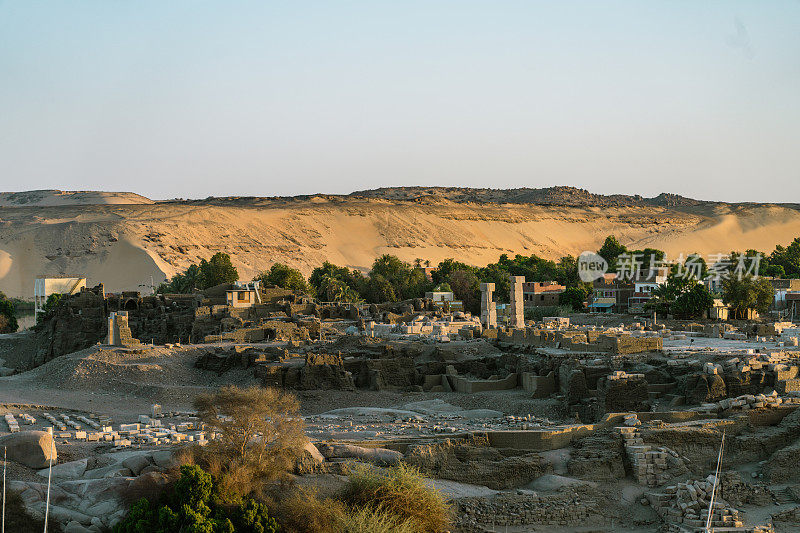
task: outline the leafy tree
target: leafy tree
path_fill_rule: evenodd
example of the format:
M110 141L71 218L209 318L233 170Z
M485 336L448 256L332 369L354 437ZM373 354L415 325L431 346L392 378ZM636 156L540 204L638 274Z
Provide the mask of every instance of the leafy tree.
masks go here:
M769 257L769 264L783 267L786 276L793 278L800 277L800 237L796 238L786 247L778 245Z
M452 290L448 282L443 282L433 287L432 291L437 292L452 292Z
M509 269L509 262L503 260L508 258L504 254L497 263L488 265L480 269L478 275L480 282L487 283L495 283L494 301L498 302L503 302L508 300L508 295L510 290Z
M597 253L606 260L609 266L609 271L612 271L616 269L618 256L628 252L627 247L621 244L614 235L608 235L603 244Z
M377 303L381 301L394 301L425 296L424 292L431 286L424 272L411 266L395 256L389 254L385 254L375 260L370 271L367 293L367 300ZM390 294L383 280L391 284L393 296L389 299ZM380 296L387 299L377 300ZM373 284L372 279L378 279Z
M681 319L700 318L713 304L713 297L706 287L695 278L679 275L674 271L668 275L666 282L653 289L651 300L647 304L648 308L653 309L662 314L672 314Z
M761 314L766 313L773 302L774 296L774 290L770 282L763 278L755 278L751 276L744 276L740 278L736 276L732 276L723 280L723 302L729 306L735 318L746 318L749 310L754 310Z
M472 270L467 270L460 269L449 272L449 284L454 294L455 299L462 301L463 309L474 314L480 313L480 281L476 275Z
M183 294L190 293L195 290L203 290L224 283L232 283L239 280L238 270L233 266L229 255L219 251L208 260L203 259L199 265L191 265L182 273L178 273L167 282L162 283L156 290L157 293L172 293Z
M238 270L233 266L229 254L221 252L217 252L207 261L203 258L199 266L203 288L208 288L225 283L232 283L239 280Z
M664 260L665 256L665 252L658 249L648 247L643 249L629 251L629 253L637 257L640 262L641 260L641 269L647 272L649 272L651 268L658 265L653 265L654 260L658 264Z
M254 281L258 280L265 285L274 285L289 290L305 292L309 292L309 286L302 274L299 270L291 268L284 264L276 263L271 266L269 271L263 272L256 277Z
M395 289L390 281L380 274L372 274L367 284L366 300L372 303L391 302L397 301L397 296L395 292Z
M765 275L776 278L786 278L787 276L783 265L769 265L765 270Z
M201 272L198 265L194 264L188 267L183 273L176 274L168 281L161 283L156 290L157 293L165 294L166 293L185 294L193 292L196 289L200 290L204 287L202 281Z
M559 305L564 306L570 306L573 311L583 311L585 308L585 303L589 295L589 291L585 284L581 284L566 288L564 292L559 295Z
M697 318L702 317L705 312L713 305L713 297L705 285L701 283L696 283L687 290L678 295L672 307L672 312L676 317L686 319Z
M325 301L333 302L352 303L361 303L363 299L360 294L344 281L333 277L329 275L325 275L319 283L319 287L316 290L317 295Z
M16 315L16 311L14 303L6 297L4 293L0 292L0 333L12 333L17 331L19 327Z
M366 292L367 280L359 271L337 266L325 260L321 266L314 269L308 281L315 293L324 301L343 302L360 302L364 300L363 296Z
M432 273L433 282L437 284L449 281L451 273L457 270L466 271L477 273L478 269L474 267L461 262L455 261L451 257L440 262L437 267Z
M61 301L64 297L64 295L60 293L51 293L48 297L44 304L42 312L38 313L36 320L38 325L42 323L52 317L56 309Z

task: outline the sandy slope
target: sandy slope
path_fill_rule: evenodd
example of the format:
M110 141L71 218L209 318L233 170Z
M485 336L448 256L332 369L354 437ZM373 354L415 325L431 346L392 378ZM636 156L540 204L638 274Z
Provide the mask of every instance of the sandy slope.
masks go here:
M217 251L229 252L244 279L280 260L307 272L324 260L356 268L367 268L376 256L388 252L410 261L418 257L436 262L450 256L476 265L496 261L500 254L534 253L551 258L597 248L606 235L613 233L630 246L653 246L666 250L670 256L699 252L706 254L751 248L771 251L776 244L786 244L800 234L800 212L790 206L708 204L678 207L640 206L614 207L581 207L505 204L455 203L443 200L432 203L346 197L293 199L263 199L228 203L202 202L0 208L0 289L8 294L31 297L34 278L38 275L87 275L91 284L102 280L109 290L136 289L152 279L156 282Z

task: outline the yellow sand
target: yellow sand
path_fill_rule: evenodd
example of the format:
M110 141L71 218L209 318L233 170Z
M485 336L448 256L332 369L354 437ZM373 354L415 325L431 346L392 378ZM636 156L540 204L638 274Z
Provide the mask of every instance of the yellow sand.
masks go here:
M707 254L754 248L768 252L800 235L800 212L790 207L769 205L735 206L720 204L675 208L628 207L624 208L569 208L552 206L455 204L444 201L436 205L382 200L313 198L306 200L243 201L227 206L162 203L0 208L0 289L12 296L32 297L33 279L39 275L86 275L90 285L103 281L109 291L140 290L153 279L155 283L218 251L230 253L244 280L279 261L301 269L306 275L324 260L366 270L378 254L392 253L407 261L427 258L434 264L449 256L477 266L496 261L500 254L537 254L551 259L596 249L607 235L614 234L631 247L650 246L666 250L670 257L696 252Z

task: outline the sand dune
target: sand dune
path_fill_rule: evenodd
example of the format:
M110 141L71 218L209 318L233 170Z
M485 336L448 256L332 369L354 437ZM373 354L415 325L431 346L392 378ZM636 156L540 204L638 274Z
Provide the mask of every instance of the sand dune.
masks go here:
M374 198L316 196L297 199L238 199L234 202L208 201L0 208L0 289L10 295L31 297L34 278L38 275L87 275L90 284L104 281L109 291L140 290L152 280L156 283L219 250L229 253L244 279L280 260L308 273L324 260L366 270L377 255L389 252L409 261L418 257L435 263L450 256L475 265L496 261L500 254L536 254L552 259L597 248L608 234L614 234L623 242L635 247L652 246L666 250L670 257L695 252L707 254L754 248L767 251L800 235L800 213L793 206L708 204L675 207L643 205L600 207L478 203L458 203L442 200L432 203Z

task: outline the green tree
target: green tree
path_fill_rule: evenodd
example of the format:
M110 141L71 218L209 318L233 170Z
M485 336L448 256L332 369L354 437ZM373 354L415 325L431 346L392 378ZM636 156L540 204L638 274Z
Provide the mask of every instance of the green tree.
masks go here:
M480 281L474 272L470 268L469 270L457 269L449 273L449 278L448 283L453 293L455 299L462 301L463 309L474 314L480 313Z
M302 274L299 270L291 268L284 264L276 263L271 266L270 270L259 274L253 281L259 280L263 285L274 285L289 290L305 292L309 292L309 286Z
M734 318L747 318L748 310L754 310L761 314L766 313L773 302L774 296L774 290L770 282L763 278L755 278L751 276L732 276L723 280L723 301L731 309Z
M432 279L435 284L446 282L449 280L451 273L457 270L466 271L477 273L478 269L477 268L455 260L451 258L447 258L440 262L432 273Z
M364 300L367 290L367 280L361 272L343 267L339 267L325 260L321 266L314 269L308 280L310 285L315 292L323 301L350 302L356 303Z
M608 235L603 244L597 253L606 260L609 266L609 271L613 271L616 270L618 256L625 253L628 253L628 249L618 241L614 235Z
M585 310L585 303L589 295L589 291L585 284L581 284L566 288L564 292L559 295L559 305L566 306L570 306L573 311L581 311Z
M239 280L238 270L233 266L229 255L219 251L208 260L203 259L199 265L195 264L191 265L183 272L175 275L167 281L159 285L155 292L163 294L167 293L186 294L198 290L203 290L224 283L232 283Z
M264 505L248 497L234 505L222 504L227 498L219 493L220 488L215 482L213 477L197 465L182 465L180 469L180 477L169 492L162 495L158 501L152 502L145 498L140 499L132 505L128 513L113 529L113 533L171 533L175 532L196 533L275 533L279 530L275 519L270 517Z
M654 309L661 314L672 314L681 319L699 318L713 305L713 297L706 286L693 277L679 275L674 270L668 276L666 281L653 290L651 299L647 304L648 308Z
M64 297L64 295L60 293L53 293L48 296L43 307L43 310L37 314L36 320L38 325L52 317L60 303Z
M216 252L207 262L205 259L201 260L199 267L203 288L208 288L225 283L232 283L239 280L238 270L233 266L229 254L221 252Z
M782 266L787 277L795 278L800 277L800 237L796 238L786 247L778 245L769 257L769 265Z
M12 333L17 331L19 327L16 315L16 311L14 303L6 297L4 293L0 292L0 333Z
M367 284L367 301L371 303L393 302L398 300L394 287L390 281L380 274L375 273L371 275Z
M375 260L370 271L366 300L377 303L381 301L395 301L424 296L424 292L432 286L423 271L415 268L394 256L389 254L385 254ZM384 279L392 288L393 297L389 300L390 293L386 289ZM376 300L376 298L388 298L381 300Z

